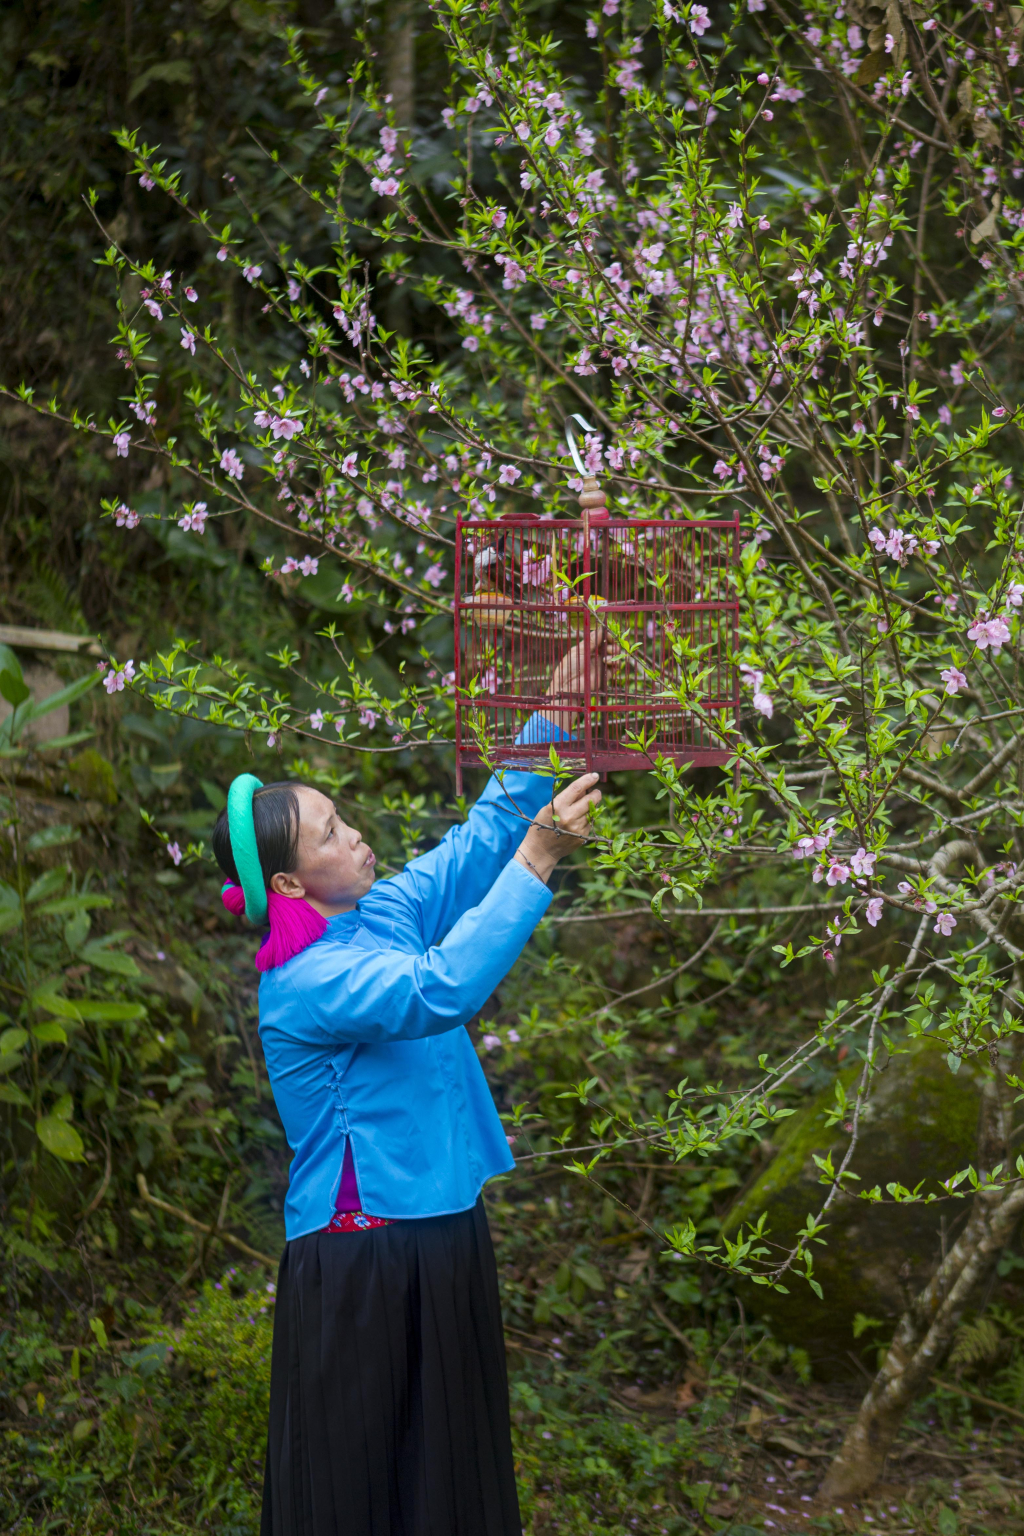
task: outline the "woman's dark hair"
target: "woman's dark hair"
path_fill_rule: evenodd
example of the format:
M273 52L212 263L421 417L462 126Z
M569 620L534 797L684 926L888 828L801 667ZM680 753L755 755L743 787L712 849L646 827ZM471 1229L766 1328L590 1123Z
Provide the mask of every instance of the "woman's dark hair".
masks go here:
M255 791L252 802L254 827L258 854L265 887L269 888L274 873L291 873L296 868L300 817L299 804L295 782L282 781L265 785ZM240 882L231 846L227 812L226 808L218 814L212 837L214 855L223 872L236 884Z

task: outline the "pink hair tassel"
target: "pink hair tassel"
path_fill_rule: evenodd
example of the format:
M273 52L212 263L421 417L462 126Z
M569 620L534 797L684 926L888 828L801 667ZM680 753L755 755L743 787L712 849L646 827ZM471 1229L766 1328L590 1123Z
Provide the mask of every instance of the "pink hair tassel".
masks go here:
M327 929L327 919L319 913L304 899L283 896L271 890L267 892L269 931L255 958L255 967L261 971L268 971L281 965L318 940ZM245 911L245 896L241 886L227 883L222 892L222 901L226 908L236 916L243 916Z

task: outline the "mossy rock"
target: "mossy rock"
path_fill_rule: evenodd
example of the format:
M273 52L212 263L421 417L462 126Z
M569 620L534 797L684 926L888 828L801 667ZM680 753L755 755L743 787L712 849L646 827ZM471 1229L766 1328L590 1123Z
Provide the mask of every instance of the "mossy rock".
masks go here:
M67 775L69 783L85 799L96 801L105 806L111 807L117 803L118 796L113 765L94 748L86 748L67 763Z
M886 1342L907 1298L923 1285L941 1256L943 1217L947 1230L963 1213L962 1203L944 1201L931 1205L874 1205L842 1193L828 1210L827 1246L815 1248L814 1272L825 1293L821 1302L795 1273L786 1278L786 1295L741 1280L736 1288L748 1314L767 1322L777 1340L806 1349L819 1380L858 1374L857 1359L874 1367L873 1343ZM893 1058L879 1075L861 1119L860 1134L851 1167L860 1179L855 1188L867 1191L894 1181L911 1190L923 1183L923 1194L937 1189L938 1181L975 1160L981 1093L981 1074L966 1063L953 1076L942 1053L926 1044ZM848 1148L849 1136L842 1126L826 1127L826 1113L835 1103L832 1086L787 1122L771 1164L740 1197L726 1219L724 1232L733 1237L741 1223L753 1223L767 1210L770 1242L786 1252L808 1217L819 1212L827 1191L811 1154L831 1155L837 1168ZM854 1340L853 1323L858 1313L885 1324ZM852 1094L861 1068L855 1067L842 1075L847 1092Z

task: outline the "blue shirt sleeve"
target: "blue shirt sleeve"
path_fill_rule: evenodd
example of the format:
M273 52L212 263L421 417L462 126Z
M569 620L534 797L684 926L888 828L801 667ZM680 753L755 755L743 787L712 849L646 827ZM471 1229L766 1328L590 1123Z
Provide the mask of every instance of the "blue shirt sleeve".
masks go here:
M412 923L426 945L435 944L463 914L479 904L522 840L534 815L552 799L552 780L548 777L510 769L492 776L465 823L450 830L436 848L409 863L399 875L376 884L359 907ZM557 725L536 713L515 739L518 745L572 740Z
M285 980L293 998L289 1014L289 1034L307 1035L313 1043L387 1043L444 1033L471 1020L510 969L551 900L551 891L519 863L511 859L478 905L461 916L443 942L420 954L327 943L314 944L288 964Z

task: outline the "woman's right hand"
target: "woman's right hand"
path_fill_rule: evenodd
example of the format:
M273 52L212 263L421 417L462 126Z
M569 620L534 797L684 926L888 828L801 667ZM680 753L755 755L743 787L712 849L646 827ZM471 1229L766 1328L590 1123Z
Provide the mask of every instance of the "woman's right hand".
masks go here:
M592 809L600 803L603 794L598 786L599 774L592 772L575 779L538 813L517 852L524 864L545 883L559 860L583 842L587 833Z

